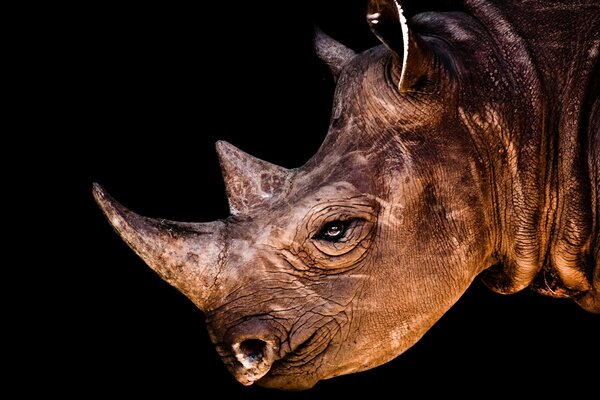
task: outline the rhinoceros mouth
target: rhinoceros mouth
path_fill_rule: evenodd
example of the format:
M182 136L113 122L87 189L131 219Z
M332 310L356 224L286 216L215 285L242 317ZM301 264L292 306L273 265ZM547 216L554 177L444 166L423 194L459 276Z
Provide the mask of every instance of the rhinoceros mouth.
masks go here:
M319 347L317 341L318 332L313 332L307 339L292 350L280 350L279 354L275 354L269 350L270 346L265 346L256 340L248 340L231 347L232 351L226 350L229 346L221 344L217 346L217 350L227 368L237 381L246 386L256 383L262 386L268 386L279 387L278 383L274 385L268 383L292 375L298 375L305 374L306 365L314 361L319 355L315 348Z
M316 376L319 360L324 354L330 343L325 333L317 329L303 342L274 362L270 369L261 379L256 381L257 385L268 387L281 387L281 382L285 382L286 387L296 388L293 382L293 376L303 377L297 382L303 385L296 389L303 389L311 387L314 384L309 384L310 379L306 376Z
M262 318L247 318L244 322L235 324L217 334L209 327L209 333L217 351L228 370L238 382L246 386L256 383L261 386L277 388L291 388L313 381L313 377L321 376L322 358L338 343L343 342L341 329L345 324L341 323L339 318L317 318L301 319L295 323L283 325L278 321Z
M314 351L315 343L317 337L318 331L315 331L305 340L301 343L293 350L289 352L278 361L278 363L296 363L300 361L307 361L306 356Z
M312 340L313 336L303 343L295 350L289 352L282 357L274 361L265 372L254 376L251 383L248 379L245 383L234 373L238 381L246 386L255 383L260 386L267 388L283 389L290 390L303 390L312 387L318 380L315 374L317 368L309 366L318 359L319 353L313 356L307 357L308 354L313 353L309 350L312 346ZM314 375L315 379L311 379Z

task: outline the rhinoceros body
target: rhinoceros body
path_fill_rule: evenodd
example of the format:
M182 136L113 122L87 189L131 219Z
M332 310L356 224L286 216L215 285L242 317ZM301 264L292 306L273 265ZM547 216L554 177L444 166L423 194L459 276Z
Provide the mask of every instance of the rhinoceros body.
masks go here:
M571 298L589 312L600 313L600 61L600 5L596 0L566 1L467 1L454 12L422 12L406 22L395 0L369 0L366 19L382 45L358 54L322 33L316 34L316 52L331 69L337 83L329 132L319 151L303 167L287 169L259 160L224 142L216 143L232 215L227 219L206 223L184 223L141 217L115 202L99 185L94 187L95 198L117 232L155 272L182 292L204 312L212 341L227 367L241 383L288 389L307 389L322 379L368 369L389 361L408 349L458 300L478 275L492 290L510 294L529 287L549 296Z

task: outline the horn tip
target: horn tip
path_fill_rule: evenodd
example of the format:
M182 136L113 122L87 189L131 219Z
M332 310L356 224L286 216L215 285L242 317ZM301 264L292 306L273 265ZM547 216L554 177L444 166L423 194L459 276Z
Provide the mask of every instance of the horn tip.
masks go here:
M253 157L248 155L240 149L228 142L223 140L218 140L215 145L219 161L220 162L222 171L225 173L232 168L238 168L241 166L240 161L249 159Z
M114 226L120 225L120 220L119 216L123 213L123 207L99 184L93 181L92 188L92 193L95 200L98 205L111 224Z
M107 199L108 194L107 193L103 187L98 183L93 181L92 186L92 193L95 200L98 205L103 209L105 208L104 205L108 202Z
M94 196L95 199L98 199L104 197L105 192L103 188L99 183L95 182L93 182L92 185L92 192Z
M218 155L221 156L225 154L230 153L235 150L238 150L233 145L226 141L222 140L218 140L215 145Z

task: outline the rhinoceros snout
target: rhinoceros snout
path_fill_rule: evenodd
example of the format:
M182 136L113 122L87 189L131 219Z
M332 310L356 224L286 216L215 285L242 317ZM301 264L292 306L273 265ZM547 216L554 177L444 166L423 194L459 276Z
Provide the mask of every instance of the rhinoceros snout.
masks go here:
M228 334L226 340L229 344L231 353L234 355L236 362L230 366L230 370L238 381L245 385L250 385L260 379L268 373L274 362L278 359L279 347L279 341L269 328L269 327L263 324L250 322L239 326Z
M241 364L241 368L238 367L234 374L238 380L245 385L249 385L261 378L269 371L274 360L274 346L272 342L268 342L258 339L248 339L238 343L233 343L232 349L239 364Z

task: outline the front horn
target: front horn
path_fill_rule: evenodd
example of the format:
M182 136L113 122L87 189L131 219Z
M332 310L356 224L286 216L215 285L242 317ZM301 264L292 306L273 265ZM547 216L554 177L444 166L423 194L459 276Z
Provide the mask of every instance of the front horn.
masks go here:
M211 289L215 284L224 256L223 252L225 247L223 235L225 222L219 221L204 223L186 223L143 217L129 210L117 202L99 185L94 182L93 193L95 200L114 229L129 246L163 279L183 293L203 311L208 307L211 295Z

